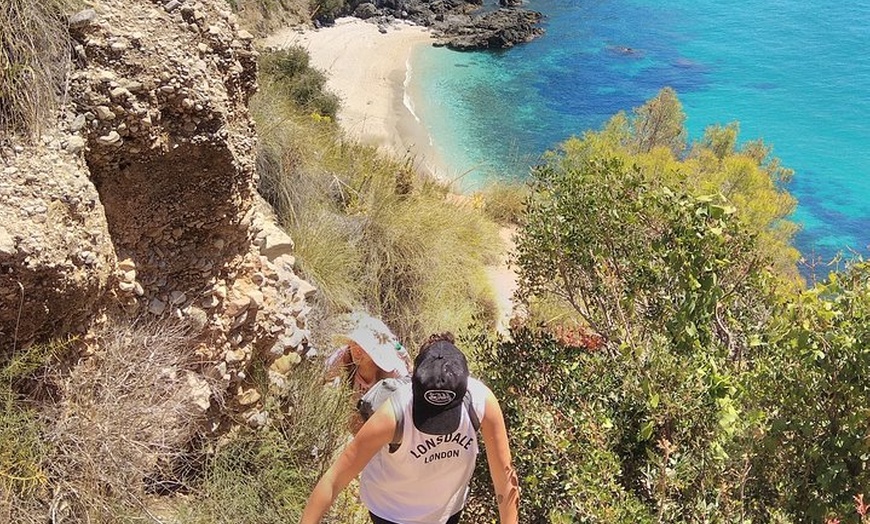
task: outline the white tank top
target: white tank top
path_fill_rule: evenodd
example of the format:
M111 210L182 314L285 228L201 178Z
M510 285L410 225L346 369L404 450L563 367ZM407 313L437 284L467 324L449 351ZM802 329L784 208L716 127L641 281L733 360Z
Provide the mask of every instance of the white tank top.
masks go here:
M369 511L381 518L400 524L442 524L463 508L467 497L468 485L474 470L478 449L477 435L468 412L463 406L460 424L456 432L442 436L429 435L416 430L412 417L411 384L394 393L404 410L402 443L394 453L389 453L386 446L375 455L361 473L360 496ZM469 377L468 388L472 397L472 406L479 420L483 420L488 388L478 380Z

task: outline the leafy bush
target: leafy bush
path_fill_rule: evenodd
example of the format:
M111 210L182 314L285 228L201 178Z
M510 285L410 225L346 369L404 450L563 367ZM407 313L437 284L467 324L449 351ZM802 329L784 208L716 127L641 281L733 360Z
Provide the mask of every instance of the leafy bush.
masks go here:
M753 488L767 505L784 508L796 521L819 522L831 513L843 515L852 514L853 497L860 495L869 496L870 478L870 385L867 379L867 370L870 366L870 263L858 261L843 273L831 274L828 281L804 292L785 305L774 321L764 366L758 368L751 392L767 415L766 430L753 459Z
M263 81L274 82L275 87L301 107L308 111L315 111L321 115L335 118L340 106L339 97L325 89L326 77L324 73L310 66L307 51L303 48L295 45L289 48L265 53L260 57L260 67L263 74Z
M585 132L581 138L572 138L559 145L562 164L579 166L588 161L601 157L621 159L625 165L636 165L643 176L653 183L661 184L700 197L708 195L722 195L736 211L736 215L746 228L757 236L757 249L775 272L796 284L801 283L796 264L801 254L790 244L798 228L789 220L797 201L783 188L792 175L792 171L783 167L778 159L771 156L772 148L760 140L749 141L738 148L739 124L708 126L701 141L686 146L685 116L674 92L666 88L645 104L635 109L631 117L621 112L610 119L601 130Z
M734 210L725 201L713 197L695 198L651 183L635 168L625 167L619 159L595 159L577 162L555 156L534 172L533 193L517 242L520 294L529 297L553 295L570 304L589 326L605 338L612 351L623 345L641 352L658 337L667 337L678 351L687 354L703 348L740 356L750 341L752 328L767 312L764 294L759 292L763 265L754 251L752 239L732 216Z
M651 347L643 358L628 352L610 356L599 350L567 344L546 330L521 325L512 329L509 340L495 341L484 337L476 340L477 373L488 383L502 403L522 488L521 520L532 522L663 522L742 521L752 507L744 489L748 480L745 450L760 424L757 415L744 409L746 400L737 375L717 367L717 359L701 353L686 357L671 352L667 346ZM478 465L471 512L480 516L493 511L486 466Z
M345 0L310 0L309 4L312 18L327 23L332 23L336 17L341 13L345 6Z
M619 457L612 449L618 439L608 407L612 402L607 396L619 393L616 374L603 372L609 364L601 355L593 355L560 344L546 333L524 327L511 331L511 341L490 339L484 336L468 342L474 349L475 373L487 383L499 400L505 415L515 467L519 473L521 489L520 522L641 522L650 520L648 512L622 484ZM486 463L478 460L468 512L479 523L497 513Z
M513 326L510 341L480 343L479 359L482 372L505 401L514 446L527 483L524 497L530 501L530 521L740 521L753 514L754 508L745 490L751 440L761 431L762 418L745 392L745 370L758 359L768 320L777 304L754 237L736 217L735 209L720 196L694 197L643 174L639 168L624 164L618 155L576 156L568 152L552 155L533 172L532 191L516 242L521 296L530 308L554 304L569 304L574 314L543 326Z

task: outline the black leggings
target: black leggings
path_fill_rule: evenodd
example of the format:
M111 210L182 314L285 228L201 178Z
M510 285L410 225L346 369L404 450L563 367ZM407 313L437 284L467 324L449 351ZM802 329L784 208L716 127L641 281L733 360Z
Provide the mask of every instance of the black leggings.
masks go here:
M372 520L373 524L397 524L379 517L374 514L370 512L370 516ZM460 511L450 517L446 523L447 524L457 524L461 515L462 511L461 509Z

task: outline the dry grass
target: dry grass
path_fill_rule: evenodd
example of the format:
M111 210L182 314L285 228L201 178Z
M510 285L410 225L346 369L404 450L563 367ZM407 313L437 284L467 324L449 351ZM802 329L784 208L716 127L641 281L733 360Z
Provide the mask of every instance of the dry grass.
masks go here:
M482 202L483 212L491 219L501 224L508 225L520 225L530 191L529 186L525 183L517 181L492 182L474 194L474 198L479 198Z
M64 92L64 86L70 61L70 41L68 37L66 16L72 5L71 0L4 0L0 9L0 131L7 133L18 133L26 137L37 135L53 118Z
M180 480L175 469L184 458L184 451L202 427L205 411L194 402L218 393L192 371L192 344L181 325L153 321L130 325L114 325L98 334L95 354L68 370L59 364L48 370L48 378L56 385L60 401L46 411L46 440L52 451L47 469L54 488L50 511L72 522L119 522L126 518L149 515L144 503L146 491L161 490L168 483L175 487ZM200 396L196 397L192 392L200 387Z

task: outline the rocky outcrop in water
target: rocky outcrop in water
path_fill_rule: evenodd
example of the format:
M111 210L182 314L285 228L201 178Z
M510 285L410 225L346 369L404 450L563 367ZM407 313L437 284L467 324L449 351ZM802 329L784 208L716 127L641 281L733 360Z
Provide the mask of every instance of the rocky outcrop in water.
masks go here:
M375 0L362 2L351 2L348 14L380 24L384 32L389 22L399 19L408 20L416 24L432 28L436 45L462 50L503 49L530 41L545 33L539 25L542 19L542 13L521 8L522 0L500 0L498 9L485 11L482 1L444 0Z
M432 26L438 36L435 44L458 50L501 49L508 48L521 43L526 43L543 34L544 30L538 26L542 17L541 13L524 9L502 8L494 11L478 15L453 15Z

